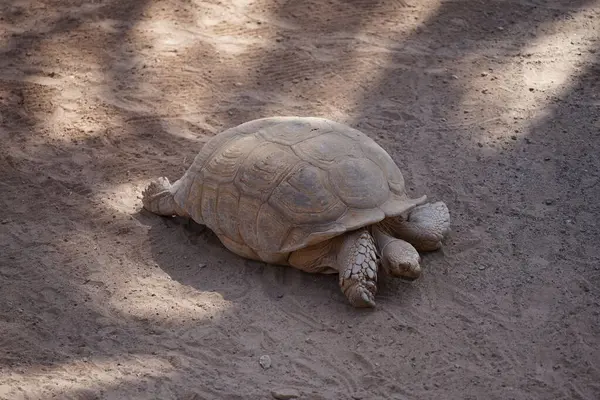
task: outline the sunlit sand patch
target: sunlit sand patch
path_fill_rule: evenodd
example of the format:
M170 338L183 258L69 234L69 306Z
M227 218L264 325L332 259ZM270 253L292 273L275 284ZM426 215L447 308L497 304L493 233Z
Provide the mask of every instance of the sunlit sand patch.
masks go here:
M201 291L193 287L185 285L171 279L167 274L163 276L154 275L147 277L139 277L121 285L111 298L110 303L111 308L128 317L133 317L138 320L151 321L156 321L157 325L179 326L196 321L204 321L213 320L233 306L231 302L224 299L221 293L209 291ZM192 269L198 273L200 269L196 264Z
M234 30L229 33L216 34L200 27L193 27L183 28L169 21L159 20L151 20L138 23L137 29L143 31L150 37L154 52L167 54L170 53L174 55L179 52L196 45L199 41L207 43L220 53L232 55L238 55L243 53L253 46L267 44L271 42L272 38L260 36L252 36L244 35L245 31L240 29Z
M108 305L112 309L128 317L149 321L153 320L176 324L208 319L212 319L231 307L232 303L224 299L222 295L216 292L200 290L172 279L161 267L151 249L143 223L138 221L128 224L137 224L138 229L134 229L136 235L141 235L139 240L130 241L122 246L131 246L130 253L114 251L107 255L109 263L118 263L121 267L116 267L113 272L109 272L111 283ZM129 183L121 184L96 192L96 198L117 217L113 221L127 220L141 209L141 192L148 182L140 180ZM167 257L170 264L182 269L188 268L190 274L200 273L205 264L200 260L192 260L184 256ZM99 271L96 279L92 273L88 279L100 282L106 279L106 266L103 271ZM111 243L102 244L102 239L96 239L97 249L102 253L104 249L111 249ZM123 274L116 278L115 274ZM140 270L140 263L144 264ZM89 292L92 297L95 293Z
M205 117L198 114L187 114L189 115L172 116L160 118L159 122L162 130L173 136L183 138L192 142L205 143L208 139L207 135L202 135L195 132L198 128L204 131L215 133L214 128L205 122ZM190 126L194 127L194 131L190 130ZM187 158L188 163L192 161Z
M102 118L97 118L89 111L95 109L101 105L102 100L95 96L96 88L100 86L94 84L105 80L98 68L92 68L78 75L61 75L40 70L29 74L15 73L9 70L0 73L0 82L4 80L17 87L31 89L36 94L31 96L27 94L24 100L34 102L39 109L29 111L32 117L40 120L44 125L46 134L52 139L69 141L75 138L84 138L99 132L105 132L106 125Z
M96 358L88 357L47 366L36 366L13 369L4 368L0 388L0 394L12 399L31 398L41 399L48 398L49 393L70 398L84 391L104 391L108 388L116 388L120 386L142 385L149 380L172 377L176 372L173 365L167 361L157 357L142 354L133 356L127 355L110 358Z
M96 199L113 211L126 215L130 215L137 211L141 208L141 195L143 190L149 182L149 180L133 180L126 183L119 184L105 188L101 188L96 191Z
M484 122L488 118L482 115L485 111L489 117L489 110L497 110L498 114L496 118L511 124L511 129L497 129L497 133L513 140L528 136L529 127L549 117L552 113L554 99L561 96L570 89L585 64L592 61L593 54L589 50L594 41L588 40L581 40L585 33L570 29L571 19L546 25L555 33L545 35L541 34L528 45L519 51L522 62L501 64L502 71L482 71L482 76L472 80L467 93L464 97L462 103L464 109L471 110L470 120L479 119ZM509 87L507 82L494 81L490 83L490 75L515 76L514 84ZM510 114L516 104L520 110L526 110L530 117L516 120ZM477 142L486 142L491 140L485 129L474 134L473 140ZM480 96L488 90L493 90L493 96ZM458 120L452 122L459 126L464 126Z

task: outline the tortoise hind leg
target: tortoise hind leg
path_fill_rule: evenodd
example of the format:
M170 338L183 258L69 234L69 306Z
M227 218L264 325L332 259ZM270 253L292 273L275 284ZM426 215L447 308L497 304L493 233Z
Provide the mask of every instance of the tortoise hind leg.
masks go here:
M410 243L419 251L433 251L441 248L443 239L447 236L450 230L450 216L448 208L444 202L437 202L435 203L428 203L414 208L409 214L407 219L396 218L392 225L392 232L395 236L404 240Z
M154 214L165 216L181 216L186 217L189 215L176 205L172 191L173 187L167 178L161 177L151 182L142 193L142 199L143 207Z

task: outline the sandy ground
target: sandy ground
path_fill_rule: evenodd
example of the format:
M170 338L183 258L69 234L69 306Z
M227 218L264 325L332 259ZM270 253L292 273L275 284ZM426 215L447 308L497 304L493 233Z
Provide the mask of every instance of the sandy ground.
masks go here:
M21 0L0 3L0 395L4 399L270 399L273 390L294 389L305 399L600 399L600 1L582 0L329 1L111 0ZM318 276L241 259L226 251L211 232L180 220L159 218L141 210L140 193L149 180L162 174L177 180L209 137L243 121L270 115L309 115L327 117L359 128L379 142L401 167L412 193L449 203L454 229L443 250L424 256L424 276L412 284L391 280L383 282L374 311L349 307L333 276ZM258 362L268 354L273 365L265 370Z

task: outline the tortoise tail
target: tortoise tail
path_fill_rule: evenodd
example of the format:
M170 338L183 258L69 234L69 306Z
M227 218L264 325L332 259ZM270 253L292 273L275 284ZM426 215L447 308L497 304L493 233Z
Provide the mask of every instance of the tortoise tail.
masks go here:
M157 215L167 216L182 215L181 210L176 205L172 191L171 192L172 186L168 179L165 176L151 182L142 193L142 202L145 209Z

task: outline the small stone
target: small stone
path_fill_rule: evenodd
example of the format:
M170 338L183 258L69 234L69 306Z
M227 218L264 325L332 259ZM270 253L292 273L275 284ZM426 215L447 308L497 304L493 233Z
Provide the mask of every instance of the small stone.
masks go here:
M259 363L260 365L263 369L267 369L271 367L271 360L270 356L266 355L264 355L259 358Z
M515 135L511 135L510 139L511 138L513 140L517 140L517 136Z
M481 270L485 270L486 268L486 267L482 265L478 267L480 271Z
M457 80L460 78L456 75L451 75L451 78L455 80Z
M554 202L555 201L551 199L547 199L543 202L547 205L552 205Z
M202 263L198 265L198 268L201 269L206 267L207 265L203 263Z
M300 397L300 393L295 389L289 388L278 388L280 389L275 389L271 391L271 393L272 397L278 400L283 400L294 399Z

